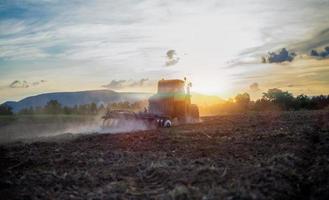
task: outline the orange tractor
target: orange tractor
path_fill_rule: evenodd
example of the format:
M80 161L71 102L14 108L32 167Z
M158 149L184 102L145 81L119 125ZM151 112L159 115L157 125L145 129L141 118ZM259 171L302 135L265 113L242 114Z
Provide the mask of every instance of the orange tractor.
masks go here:
M149 102L148 111L146 108L144 112L137 113L133 112L124 110L113 110L106 113L107 114L103 116L104 122L102 123L106 126L110 126L118 124L125 124L124 120L139 120L143 121L148 124L155 124L159 127L171 127L174 122L181 123L197 122L199 119L199 112L198 108L195 104L191 104L191 98L190 91L191 83L187 83L186 79L182 80L177 79L171 80L165 80L163 79L158 82L158 89L157 93L149 98Z

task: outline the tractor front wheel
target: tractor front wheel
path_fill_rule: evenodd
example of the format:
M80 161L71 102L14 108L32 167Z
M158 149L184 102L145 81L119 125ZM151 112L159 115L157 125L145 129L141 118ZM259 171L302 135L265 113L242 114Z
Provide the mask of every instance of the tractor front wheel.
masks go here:
M163 127L168 128L170 128L172 126L172 122L168 119L164 121L163 126Z
M171 127L172 125L172 123L170 119L162 118L157 120L158 124L158 127L167 128Z

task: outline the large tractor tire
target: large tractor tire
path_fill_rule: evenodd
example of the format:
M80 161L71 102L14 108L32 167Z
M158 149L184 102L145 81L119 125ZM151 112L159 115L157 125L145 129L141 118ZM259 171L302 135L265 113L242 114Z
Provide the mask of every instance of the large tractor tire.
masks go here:
M157 120L158 124L158 127L163 128L170 128L172 125L172 121L168 118L161 118Z
M166 128L170 128L172 126L172 122L168 119L166 119L163 124L163 127Z

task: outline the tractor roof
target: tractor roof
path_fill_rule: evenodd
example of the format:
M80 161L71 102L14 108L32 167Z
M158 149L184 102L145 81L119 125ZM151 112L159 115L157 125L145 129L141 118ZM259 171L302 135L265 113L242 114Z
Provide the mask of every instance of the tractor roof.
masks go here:
M184 83L184 80L176 79L167 79L169 80L161 79L163 80L159 80L159 83L167 84L165 83L170 84L180 84Z
M167 80L165 80L163 79L158 82L158 92L161 93L165 93L180 92L184 92L185 81L177 79Z

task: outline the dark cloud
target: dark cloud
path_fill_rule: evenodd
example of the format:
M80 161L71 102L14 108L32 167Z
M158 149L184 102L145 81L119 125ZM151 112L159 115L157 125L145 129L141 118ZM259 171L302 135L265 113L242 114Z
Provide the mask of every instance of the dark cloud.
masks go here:
M109 84L105 85L102 86L102 87L110 89L123 89L121 88L125 87L126 80L112 80Z
M321 29L317 29L313 36L304 40L301 40L297 42L285 43L286 44L278 43L265 43L262 45L244 50L239 54L240 57L255 58L259 61L259 57L261 57L261 63L270 63L269 61L280 63L279 61L283 62L293 60L297 53L291 53L292 55L285 56L286 59L283 59L282 56L278 56L279 52L275 53L271 52L267 55L263 56L266 49L279 45L284 45L290 49L291 51L298 52L299 55L306 54L312 55L315 57L322 58L317 50L313 49L318 49L329 45L329 28L325 28ZM249 64L245 62L241 62L233 65ZM326 53L321 53L323 57ZM274 56L277 59L273 59ZM312 48L314 51L312 52ZM275 54L276 56L272 55ZM289 55L289 50L288 53Z
M313 49L312 51L311 49L310 55L314 57L324 58L328 58L329 56L329 46L328 46L326 47L325 47L323 51L318 51Z
M170 66L174 65L178 63L180 59L177 55L176 51L174 50L168 50L166 54L166 66Z
M139 80L112 80L109 84L105 85L102 86L102 87L110 89L121 89L125 88L140 87L147 86L153 84L153 81L152 81L147 78L143 78Z
M10 88L28 88L33 86L37 86L46 82L48 81L45 80L35 81L31 83L30 83L25 80L16 80L14 81L10 84L9 85Z
M148 78L142 78L142 79L138 81L134 81L129 85L132 87L140 86L141 87L145 85L149 80Z
M282 48L279 52L270 52L264 57L262 57L262 63L276 63L289 62L293 61L293 60L296 55L297 54L293 52L289 52L286 48Z
M146 82L150 80L148 78L144 78L140 80L140 84L142 87L145 83Z
M259 85L256 81L255 83L252 83L249 87L251 91L255 92L261 90L259 89Z
M22 80L24 81L16 80L12 82L9 86L11 88L28 88L29 86L30 85L26 82L28 81Z
M36 81L37 82L32 82L31 86L32 84L32 86L36 86L40 84L40 82Z

